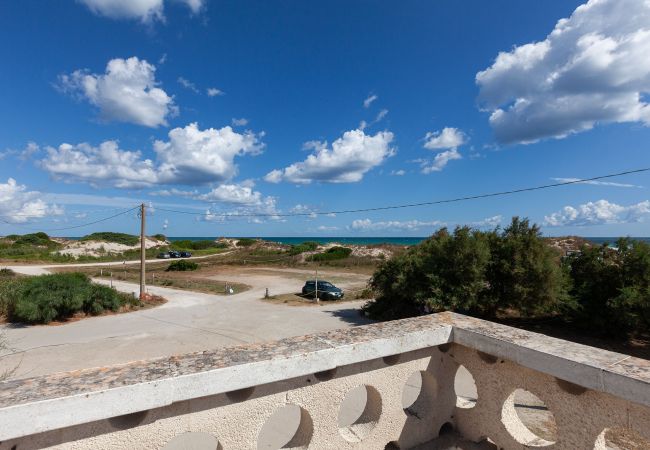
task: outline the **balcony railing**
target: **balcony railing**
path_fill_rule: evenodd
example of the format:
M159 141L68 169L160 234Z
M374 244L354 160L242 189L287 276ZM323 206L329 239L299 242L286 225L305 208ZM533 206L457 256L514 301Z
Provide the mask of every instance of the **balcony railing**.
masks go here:
M27 449L54 446L78 449L252 449L261 448L366 449L442 448L455 442L465 448L519 449L533 447L556 449L650 449L650 362L452 313L443 313L411 319L394 321L266 343L227 348L2 383L0 394L0 449Z

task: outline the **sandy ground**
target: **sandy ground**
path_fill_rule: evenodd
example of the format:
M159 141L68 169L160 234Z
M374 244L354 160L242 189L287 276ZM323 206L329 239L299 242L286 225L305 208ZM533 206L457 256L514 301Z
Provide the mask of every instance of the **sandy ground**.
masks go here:
M223 296L185 291L155 286L150 288L150 293L165 297L169 302L156 308L117 315L95 317L56 326L25 326L8 324L1 327L11 351L0 356L0 371L18 367L12 378L20 378L83 368L102 366L155 357L261 341L268 341L368 323L370 322L357 313L364 301L337 303L322 302L322 306L289 306L266 303L261 300L267 287L274 294L297 292L302 286L295 270L283 275L283 269L265 268L263 273L255 273L261 268L241 269L228 268L227 280L247 283L253 289L231 296ZM47 273L50 266L25 265L9 267L19 273L34 275ZM345 272L346 282L342 286L363 284L368 275L352 276ZM113 281L114 287L125 292L137 292L137 284ZM76 266L106 266L106 263L90 263ZM225 279L222 273L214 278ZM104 280L95 280L106 285Z

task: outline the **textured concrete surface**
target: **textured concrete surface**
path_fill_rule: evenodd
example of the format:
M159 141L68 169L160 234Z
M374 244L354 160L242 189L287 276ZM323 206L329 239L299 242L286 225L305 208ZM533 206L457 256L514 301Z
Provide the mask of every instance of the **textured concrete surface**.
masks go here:
M159 449L188 433L205 433L217 439L223 449L275 448L286 440L285 448L345 449L418 448L489 448L518 449L541 446L552 449L648 448L650 441L650 406L645 396L635 396L647 378L644 362L627 357L620 367L615 354L455 314L445 313L423 317L358 327L279 341L139 362L121 366L5 382L0 394L0 438L18 438L0 443L0 450L17 444L20 449L51 447L77 449L134 448ZM475 400L459 408L454 379L461 365L476 383ZM590 388L594 380L582 376L596 370L617 374L616 384L602 382L599 388ZM288 407L290 420L281 420L273 415ZM449 430L456 430L456 440L446 437ZM182 439L208 439L193 434ZM547 364L541 369L535 354Z
M266 286L273 292L292 292L300 289L302 285L295 271L285 276L280 270L263 277L247 275L243 268L239 279L228 279L233 282L240 281L253 286L251 290L232 296L213 295L154 286L149 288L152 293L165 297L169 303L148 310L91 318L56 326L34 326L4 325L0 327L10 348L0 359L0 372L16 368L13 378L42 375L50 373L117 364L131 361L249 343L274 340L363 324L371 322L358 314L357 310L363 301L342 303L322 302L322 306L287 306L262 302ZM12 266L16 272L32 274L46 273L49 266ZM139 288L135 283L114 282L115 287L124 292L137 292ZM95 280L106 285L107 280ZM82 264L88 266L99 264Z

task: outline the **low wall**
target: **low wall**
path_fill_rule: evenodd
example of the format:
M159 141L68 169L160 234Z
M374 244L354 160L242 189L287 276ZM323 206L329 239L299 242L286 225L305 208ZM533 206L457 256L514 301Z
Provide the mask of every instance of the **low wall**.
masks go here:
M516 449L534 447L561 449L650 448L650 362L451 313L383 323L260 344L242 346L2 383L0 394L0 449L25 449L49 447L77 449L208 449L303 448L326 449L369 448L437 448L440 436L477 443L476 448Z

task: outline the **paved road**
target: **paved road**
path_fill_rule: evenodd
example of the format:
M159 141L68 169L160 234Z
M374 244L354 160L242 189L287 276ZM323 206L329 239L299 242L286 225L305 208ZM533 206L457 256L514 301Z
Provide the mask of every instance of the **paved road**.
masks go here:
M0 371L19 366L13 377L18 378L83 368L102 366L142 359L253 342L273 340L362 324L369 322L358 314L357 309L363 302L350 302L320 306L286 306L261 302L266 286L276 293L291 292L296 289L296 279L270 275L256 276L243 273L236 278L228 275L228 281L242 281L254 287L250 290L230 297L184 291L156 286L148 288L151 293L165 297L169 302L156 308L123 314L96 317L54 326L26 326L5 325L1 327L12 353L5 353L0 359ZM16 272L33 275L47 273L49 266L9 266ZM114 281L114 287L123 292L137 292L137 284ZM77 264L77 266L105 266L106 263ZM106 284L106 280L94 280Z

